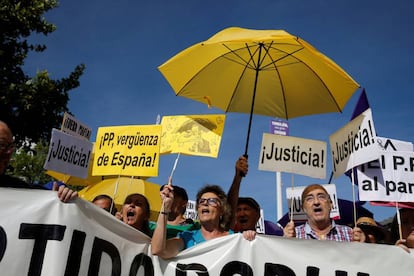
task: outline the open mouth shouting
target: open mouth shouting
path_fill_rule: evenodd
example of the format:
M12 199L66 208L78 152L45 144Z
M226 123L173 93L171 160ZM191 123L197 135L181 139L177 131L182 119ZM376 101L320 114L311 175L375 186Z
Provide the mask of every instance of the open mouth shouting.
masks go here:
M135 222L136 218L136 211L134 209L130 208L129 208L126 213L126 223L129 224L133 224Z

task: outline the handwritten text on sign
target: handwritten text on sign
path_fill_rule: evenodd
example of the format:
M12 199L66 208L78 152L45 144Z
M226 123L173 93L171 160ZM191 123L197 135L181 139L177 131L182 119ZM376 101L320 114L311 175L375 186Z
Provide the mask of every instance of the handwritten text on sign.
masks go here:
M94 164L92 172L93 175L118 175L141 176L158 176L159 155L161 130L161 125L135 125L133 126L102 127L98 129L95 146L95 153Z
M308 176L322 179L326 177L326 143L322 141L312 140L288 136L277 135L265 133L263 134L259 165L259 170L274 171L295 173Z
M77 137L81 137L87 140L89 140L92 131L90 127L84 124L71 115L66 112L65 113L63 118L63 122L61 127L61 131Z
M376 143L376 134L372 117L371 109L368 109L329 137L332 156L333 168L334 176L337 177L341 175L345 172L359 165L379 158L379 152Z

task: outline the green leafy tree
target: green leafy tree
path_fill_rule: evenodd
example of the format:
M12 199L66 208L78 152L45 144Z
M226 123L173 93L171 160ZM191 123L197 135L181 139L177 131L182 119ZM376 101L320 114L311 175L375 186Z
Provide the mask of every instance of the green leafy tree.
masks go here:
M52 178L44 173L43 165L47 156L48 152L48 144L42 141L38 143L24 146L18 149L12 157L10 164L14 171L18 172L19 177L25 181L31 184L38 184L42 185L52 180Z
M35 76L28 76L23 69L25 60L30 52L42 52L46 50L46 46L42 44L35 44L29 43L28 38L33 34L46 36L56 30L56 26L48 22L44 17L45 13L58 6L58 2L54 0L0 0L0 119L6 122L12 130L18 150L11 160L12 174L23 178L29 183L46 183L51 179L43 173L43 165L47 154L48 142L50 138L52 128L59 128L63 118L64 112L69 112L67 106L69 99L69 91L79 86L79 80L85 68L83 64L78 65L67 77L56 80L51 79L46 70L38 72ZM36 146L32 149L33 141Z
M33 33L47 35L55 30L56 26L46 21L43 15L48 11L58 6L57 0L0 0L0 118L8 123L14 134L17 146L24 146L26 142L49 141L52 127L59 128L62 121L64 112L69 111L67 107L69 96L68 92L79 86L79 79L86 67L82 64L78 65L68 77L57 80L50 79L49 75L46 70L38 72L36 76L31 77L24 73L23 66L28 53L32 51L39 52L44 52L47 46L39 44L34 45L28 42L28 37Z

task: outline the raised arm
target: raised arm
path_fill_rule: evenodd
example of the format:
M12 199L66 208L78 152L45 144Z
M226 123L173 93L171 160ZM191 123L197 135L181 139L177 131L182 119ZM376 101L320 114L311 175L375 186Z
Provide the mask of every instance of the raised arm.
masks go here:
M240 156L235 165L235 173L231 187L229 189L227 196L228 203L230 204L231 208L231 219L230 228L234 228L235 223L236 213L239 195L240 186L243 176L247 175L248 169L248 161L246 157L242 156Z
M165 259L171 258L176 256L180 251L184 249L184 243L182 239L178 238L172 238L167 240L167 222L168 218L174 198L173 191L172 193L173 187L169 184L164 186L163 190L160 192L162 201L162 205L160 213L158 217L157 224L152 237L151 246L151 253Z

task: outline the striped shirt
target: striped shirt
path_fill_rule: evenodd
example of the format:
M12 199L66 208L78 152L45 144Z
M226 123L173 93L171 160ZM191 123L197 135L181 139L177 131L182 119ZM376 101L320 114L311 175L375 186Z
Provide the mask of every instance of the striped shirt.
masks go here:
M325 235L325 239L323 240L330 240L342 242L351 242L352 240L352 228L342 225L336 225L334 221L332 221L332 227L330 231ZM315 232L311 229L310 225L306 222L306 224L303 224L295 227L296 234L296 238L301 239L312 239L321 240Z

